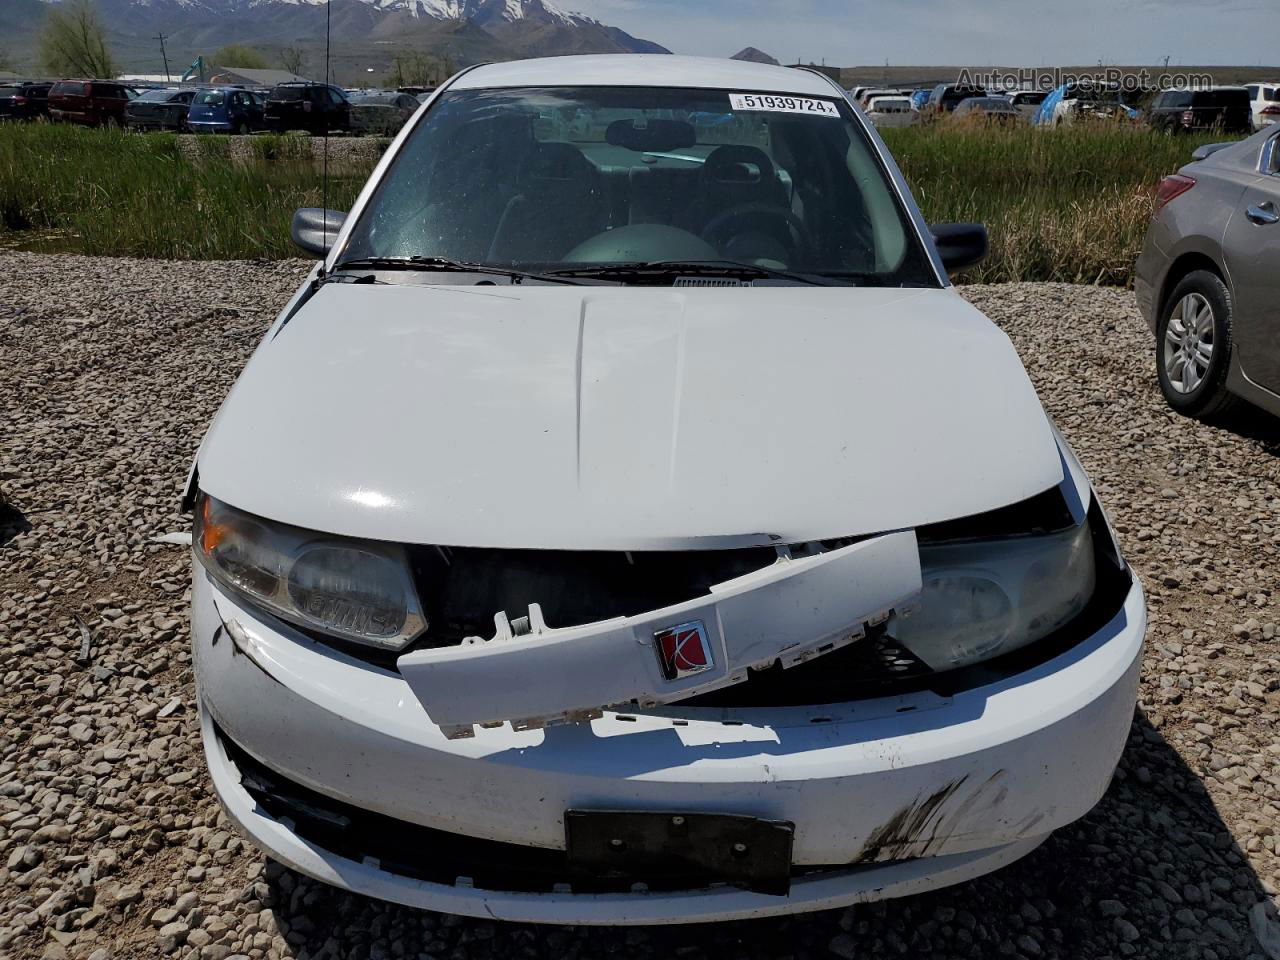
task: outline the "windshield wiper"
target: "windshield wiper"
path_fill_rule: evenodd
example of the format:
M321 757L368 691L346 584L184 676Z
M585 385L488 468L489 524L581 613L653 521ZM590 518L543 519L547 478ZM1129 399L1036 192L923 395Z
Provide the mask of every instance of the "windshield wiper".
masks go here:
M527 280L536 280L562 284L577 284L575 280L569 277L520 270L516 269L433 256L420 256L398 257L377 256L346 260L335 265L333 272L356 269L475 273L508 277L514 284Z
M720 277L748 280L761 279L779 279L812 285L846 285L860 276L851 274L837 276L799 272L730 260L705 259L701 260L670 260L626 262L558 269L551 272L554 276L610 279L625 283L629 280L650 280L657 281L685 276Z

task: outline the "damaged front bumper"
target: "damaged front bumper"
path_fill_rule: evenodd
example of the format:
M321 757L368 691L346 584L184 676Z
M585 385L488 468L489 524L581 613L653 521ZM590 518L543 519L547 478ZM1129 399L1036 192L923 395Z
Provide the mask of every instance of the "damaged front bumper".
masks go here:
M710 587L709 595L639 615L557 629L546 627L538 604L532 604L518 634L504 612L495 616L496 635L487 641L476 637L460 645L412 651L398 659L397 668L432 719L451 739L473 735L474 726L499 726L509 720L517 731L600 717L606 708L653 708L745 681L749 671L779 663L785 669L862 639L867 631L918 599L922 583L915 531L900 531L829 550L811 545L809 555L794 556L790 548L781 548L775 564ZM654 643L663 632L675 635L683 628L689 643L698 644L696 660L664 675L661 651Z
M402 674L358 660L242 607L198 573L193 590L193 629L205 748L215 787L230 816L264 851L310 876L368 895L428 909L517 920L574 923L691 922L812 910L926 890L986 873L1034 849L1051 831L1084 815L1103 794L1130 728L1145 619L1142 589L1133 579L1119 609L1094 633L1032 668L949 694L926 690L820 707L709 708L671 705L544 729L480 728L472 738L450 740L429 715ZM565 817L568 810L685 810L744 815L794 824L793 875L787 897L716 885L686 889L586 890L554 872L565 847Z

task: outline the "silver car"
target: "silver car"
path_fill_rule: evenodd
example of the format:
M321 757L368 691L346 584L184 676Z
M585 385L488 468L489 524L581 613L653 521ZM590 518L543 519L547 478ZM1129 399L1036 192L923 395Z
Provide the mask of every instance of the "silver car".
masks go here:
M1157 196L1157 208L1136 267L1135 292L1140 307L1155 336L1159 385L1168 402L1177 412L1202 419L1222 414L1242 399L1280 416L1280 297L1275 296L1280 255L1280 129L1271 127L1241 142L1199 148L1195 160L1161 182Z

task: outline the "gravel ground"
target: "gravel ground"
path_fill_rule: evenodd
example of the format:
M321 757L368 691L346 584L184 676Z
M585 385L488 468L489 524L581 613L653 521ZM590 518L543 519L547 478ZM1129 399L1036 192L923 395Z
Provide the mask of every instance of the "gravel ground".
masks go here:
M11 504L0 521L0 938L1 957L364 958L812 957L1263 958L1280 929L1262 907L1280 885L1280 743L1277 739L1276 543L1280 430L1262 418L1220 429L1172 416L1157 394L1146 332L1127 292L1035 283L965 289L1012 336L1046 404L1089 468L1149 591L1151 624L1138 708L1121 769L1097 810L1009 869L967 885L894 902L786 919L694 928L600 929L515 926L398 909L330 890L271 864L234 834L213 800L199 750L186 619L187 555L155 537L187 527L175 501L202 431L259 335L305 271L300 262L172 263L0 253L0 483Z

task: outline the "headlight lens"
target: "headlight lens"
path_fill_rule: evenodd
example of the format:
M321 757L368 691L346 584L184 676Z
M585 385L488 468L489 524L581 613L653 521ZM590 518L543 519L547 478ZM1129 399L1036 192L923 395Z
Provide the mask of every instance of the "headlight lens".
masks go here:
M194 536L195 552L203 567L223 586L246 597L284 619L338 637L393 650L402 648L427 626L402 546L374 542L337 539L254 518L202 493L197 505Z
M896 622L893 632L899 642L932 669L940 671L961 667L997 656L1039 640L1070 621L1083 610L1095 590L1096 570L1088 520L1078 526L1052 534L921 547L923 591L919 608Z

